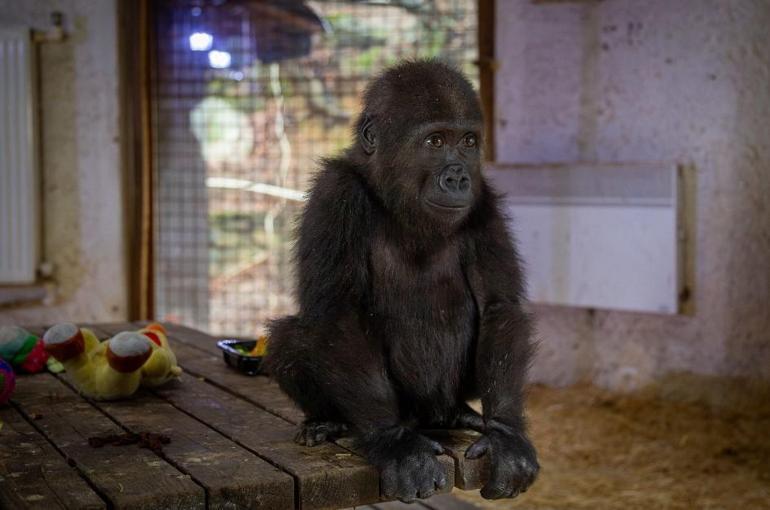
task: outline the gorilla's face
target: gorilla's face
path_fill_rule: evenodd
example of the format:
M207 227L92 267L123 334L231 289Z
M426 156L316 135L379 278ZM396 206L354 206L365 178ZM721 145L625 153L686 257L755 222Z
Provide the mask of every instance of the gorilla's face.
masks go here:
M428 213L451 217L464 216L473 204L479 184L480 160L478 127L473 125L456 125L441 123L426 126L418 132L416 137L419 144L415 149L414 168L409 170L420 176L421 183L420 200Z
M422 221L425 216L443 223L455 224L467 216L480 192L480 167L481 155L480 148L481 126L475 123L463 122L434 122L421 125L404 135L394 146L398 148L394 163L386 171L392 175L382 177L391 181L392 193L402 198L399 205L411 211L410 219Z
M444 226L456 226L468 215L481 191L481 148L483 119L477 96L468 80L459 72L444 64L432 63L408 63L387 72L371 84L365 95L365 107L357 125L359 143L367 162L367 173L370 184L392 214L400 218L402 224L426 231Z
M438 223L452 225L457 224L468 215L480 192L481 166L481 122L457 120L453 122L440 121L423 123L412 129L395 130L378 139L379 144L371 156L374 164L370 167L374 186L391 212L408 222L418 222L422 225ZM364 125L364 137L369 128Z

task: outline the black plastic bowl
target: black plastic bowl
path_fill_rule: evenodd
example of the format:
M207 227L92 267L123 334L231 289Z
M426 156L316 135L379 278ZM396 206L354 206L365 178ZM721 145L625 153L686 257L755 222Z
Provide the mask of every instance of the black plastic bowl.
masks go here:
M247 375L257 375L263 373L261 368L263 356L250 356L242 353L234 347L238 346L250 352L256 344L256 340L248 341L225 339L217 342L217 346L223 351L223 356L226 363L231 367Z

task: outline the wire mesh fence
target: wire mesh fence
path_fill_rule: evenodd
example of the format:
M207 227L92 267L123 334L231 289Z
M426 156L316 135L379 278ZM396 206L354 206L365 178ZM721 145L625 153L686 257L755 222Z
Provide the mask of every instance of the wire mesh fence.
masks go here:
M156 316L163 320L183 323L220 335L256 336L266 319L294 311L291 254L294 222L304 199L304 192L320 158L342 151L349 144L351 127L366 82L386 66L404 58L437 57L453 62L477 81L477 21L475 0L360 0L336 1L265 0L172 0L154 3L156 41L153 102L154 118Z

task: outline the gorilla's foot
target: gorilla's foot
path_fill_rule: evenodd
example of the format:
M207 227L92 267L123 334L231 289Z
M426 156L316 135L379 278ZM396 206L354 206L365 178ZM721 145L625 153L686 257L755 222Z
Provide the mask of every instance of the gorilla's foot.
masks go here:
M454 424L454 428L462 428L474 430L481 433L485 433L485 424L482 416L477 412L465 404L458 412Z
M307 420L301 426L294 440L298 444L311 447L326 441L330 441L343 436L347 433L348 428L345 423L330 421Z
M440 444L412 431L405 431L395 438L381 443L380 447L387 447L387 451L371 452L370 459L380 467L380 484L382 496L388 499L397 499L406 503L411 503L417 498L424 499L445 488L447 484L446 469L436 457L444 452Z

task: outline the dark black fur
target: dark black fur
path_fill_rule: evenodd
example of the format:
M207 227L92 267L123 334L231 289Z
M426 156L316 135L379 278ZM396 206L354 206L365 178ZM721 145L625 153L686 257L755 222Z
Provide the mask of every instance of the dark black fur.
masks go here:
M481 175L482 117L478 99L467 79L451 67L435 61L407 62L387 71L370 85L356 130L357 142L341 157L326 161L314 183L300 223L297 249L299 314L272 322L267 367L282 388L309 416L297 439L307 446L334 437L351 428L371 462L382 470L382 494L407 501L428 496L446 483L445 474L436 457L442 447L419 433L419 428L472 427L485 433L465 454L473 458L489 453L492 470L482 495L488 498L512 497L527 489L539 471L534 448L526 436L523 414L523 382L532 351L530 320L523 309L523 283L518 257L499 209L499 200ZM437 184L449 165L470 179L470 190L447 192ZM466 406L466 399L482 398L483 418ZM453 208L434 205L457 202L468 206Z

